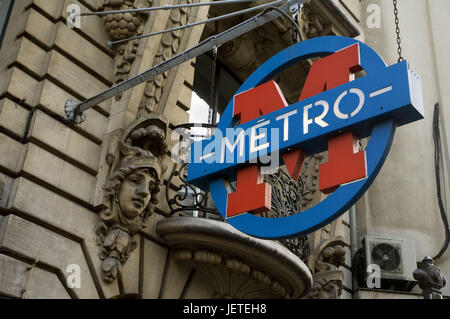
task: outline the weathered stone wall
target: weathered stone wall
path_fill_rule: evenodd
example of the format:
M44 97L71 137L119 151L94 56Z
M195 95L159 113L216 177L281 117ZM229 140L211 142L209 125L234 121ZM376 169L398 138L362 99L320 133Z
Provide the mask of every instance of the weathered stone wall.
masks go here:
M173 252L155 232L157 222L167 216L169 210L163 188L155 213L151 216L147 227L136 235L137 246L122 269L121 278L109 285L103 281L95 230L103 196L102 188L111 170L107 158L115 156L119 138L127 125L142 113L150 111L159 112L167 118L169 127L167 134L170 148L173 143L170 139L172 128L187 121L194 73L193 61L183 64L152 81L140 85L126 92L119 98L110 99L86 112L86 121L79 125L69 126L64 123L64 103L69 99L85 100L113 85L120 75L131 76L144 71L157 63L198 43L203 30L202 26L139 40L135 47L112 51L106 45L108 34L101 18L94 16L81 18L81 28L70 29L66 26L67 8L69 4L79 4L82 12L100 10L104 0L20 0L15 3L0 53L0 193L0 294L19 298L26 285L26 298L105 298L128 295L138 295L144 298L210 298L211 291L207 282L192 269L176 262ZM149 15L142 27L143 34L188 22L207 18L208 6L171 13L165 10ZM351 288L349 250L350 242L348 213L331 225L311 235L317 247L330 238L338 237L345 243L347 260L341 268L344 272L344 283L342 297L347 297ZM69 264L79 265L81 272L81 288L69 288L66 279ZM341 0L341 4L356 21L360 18L357 0ZM327 12L328 29L320 31L341 34L346 30L339 19L330 24L331 13ZM174 164L167 155L164 163L168 166L163 178L165 184ZM37 264L27 285L28 268L37 260ZM131 64L128 72L121 73L117 70L127 62ZM309 168L313 177L317 163L313 162ZM312 203L319 199L316 194L310 195ZM310 187L314 188L315 181L312 177ZM181 3L175 0L163 4ZM159 5L161 1L153 1L152 5ZM314 27L318 27L316 15Z
M0 289L2 294L19 298L26 284L27 268L38 257L37 268L30 280L26 298L62 298L66 297L97 298L104 295L94 267L96 248L92 231L97 218L90 198L95 185L96 175L99 166L102 143L112 103L106 102L89 111L88 120L79 127L69 127L63 124L64 104L67 98L86 98L110 86L113 67L112 54L105 45L106 38L100 27L102 22L97 18L93 18L91 23L75 32L66 26L64 9L70 1L16 1L10 19L1 51L0 115L1 163L2 179L5 183L2 195L0 242L2 262L6 265L0 276ZM66 269L69 264L78 264L81 271L81 288L69 289L66 282ZM88 8L80 3L84 10L93 10L92 5ZM14 285L8 284L13 279Z
M72 3L80 6L82 12L98 10L104 1L23 0L15 2L0 54L0 178L1 182L0 227L0 294L13 297L20 297L25 286L29 265L39 259L27 287L26 298L106 298L123 294L140 294L145 298L179 298L182 293L195 294L195 289L184 289L190 275L190 270L174 263L171 254L154 232L155 223L162 215L154 214L148 228L138 236L138 247L124 267L120 283L106 284L102 281L98 248L95 239L95 226L98 221L97 213L104 180L105 156L109 150L111 137L118 134L135 117L144 86L137 87L120 100L110 99L86 112L86 121L80 125L68 126L63 121L65 100L72 98L84 100L110 87L114 81L116 52L105 45L108 38L102 19L96 16L82 17L81 28L70 29L66 26L67 6ZM169 73L161 91L160 111L166 116L171 127L188 121L187 110L190 104L190 90L193 79L193 65L185 63ZM159 36L140 41L136 59L130 74L141 72L154 64L155 56L164 44L174 45L174 40ZM198 27L184 33L172 54L194 45L199 39L202 29ZM164 29L169 20L169 13L165 11L156 14L146 22L146 32ZM81 270L81 287L70 289L66 283L67 267L71 264L78 264ZM205 19L206 9L188 10L186 20ZM161 214L168 212L162 197L157 211Z

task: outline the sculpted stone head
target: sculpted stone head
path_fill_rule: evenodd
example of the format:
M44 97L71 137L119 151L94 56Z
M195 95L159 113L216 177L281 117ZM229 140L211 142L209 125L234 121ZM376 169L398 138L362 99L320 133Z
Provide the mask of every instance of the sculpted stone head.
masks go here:
M105 186L105 194L108 199L106 203L108 207L100 212L101 221L97 226L98 243L102 246L99 259L103 260L102 264L103 278L106 282L113 282L121 268L137 245L136 241L133 237L137 232L145 227L149 216L153 213L153 206L157 203L156 195L159 191L159 187L160 181L157 167L153 167L150 159L147 159L142 162L135 158L130 162L126 160L127 165L118 168L110 176Z
M97 242L101 247L99 256L102 261L103 280L110 283L115 280L123 265L137 245L134 235L139 231L146 227L148 218L153 212L154 206L157 202L157 195L160 191L161 180L164 169L163 158L167 148L165 141L165 122L161 121L158 116L153 115L133 123L126 129L118 146L119 156L111 162L112 171L103 186L104 194L103 209L99 212L100 220L96 228Z
M109 199L109 208L102 212L101 216L104 221L117 222L126 227L131 235L132 235L144 227L148 218L152 214L154 205L158 202L156 196L159 192L160 179L157 165L153 167L154 161L150 158L136 158L129 161L125 161L124 165L115 170L110 176L104 188L105 194Z
M122 182L118 196L120 210L125 217L130 219L135 218L143 213L150 201L152 196L151 192L155 187L155 178L153 172L152 174L148 168L142 168L129 174Z

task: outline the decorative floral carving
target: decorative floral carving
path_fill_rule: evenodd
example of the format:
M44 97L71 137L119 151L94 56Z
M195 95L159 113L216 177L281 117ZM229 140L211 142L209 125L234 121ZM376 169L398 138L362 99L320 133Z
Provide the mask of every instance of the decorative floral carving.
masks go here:
M304 235L296 238L283 240L279 241L283 244L293 253L299 257L302 261L306 262L309 257L310 253L310 246L309 241L306 235Z
M330 34L331 28L331 23L326 22L324 18L319 14L311 12L310 3L304 3L299 15L298 20L303 39L308 39L326 35ZM282 16L272 21L274 26L275 25L279 31L280 35L286 43L291 43L292 39L292 26L291 22L287 19Z
M258 54L259 54L258 50L265 50L261 42L253 42L251 37L247 34L245 34L240 37L232 40L224 44L220 49L220 60L226 60L228 64L233 65L233 69L237 70L236 74L239 74L241 79L244 79L250 75L258 66L261 61L257 60Z
M134 36L138 32L138 28L142 25L147 15L145 12L129 12L125 13L106 14L104 22L106 30L113 40L123 39ZM151 6L153 1L149 0L105 0L100 11L125 10L149 7Z
M144 22L147 18L148 14L144 12L129 12L125 13L105 14L104 21L105 28L112 40L119 40L136 36L142 34L144 29ZM114 59L115 61L115 65L114 84L117 84L127 79L129 73L136 56L139 40L135 39L119 45L115 49L116 54ZM153 1L149 0L106 0L101 8L102 11L123 10L150 7ZM119 100L122 95L118 95L115 99Z
M302 170L300 178L304 186L303 191L301 195L301 205L303 210L311 205L314 199L314 197L318 189L318 180L319 164L323 158L323 154L317 154L306 158L303 164Z
M163 88L167 80L169 74L169 70L163 73L158 75L153 79L147 82L145 88L144 95L141 100L138 112L138 117L142 116L155 110L161 99ZM185 29L169 32L163 34L160 44L152 65L156 65L168 59L178 52L179 47L184 30ZM189 8L177 8L171 10L168 22L165 29L173 28L187 24ZM179 3L191 3L193 0L183 0Z
M339 267L345 264L345 257L346 251L343 244L339 242L334 242L329 245L321 251L320 255L316 262L314 271L315 273L320 272L331 271L338 270Z
M343 272L338 270L332 272L322 273L318 273L314 278L313 286L306 297L303 299L339 299L342 291Z
M319 252L315 260L313 267L314 274L313 277L313 286L309 292L305 299L338 299L342 292L343 272L338 268L345 264L345 257L346 251L344 247L344 243L340 241L328 241Z
M240 260L223 256L211 251L203 250L195 251L184 249L175 252L174 257L177 261L195 266L209 281L213 289L213 293L212 298L223 299L238 299L261 298L289 298L283 285L277 281L271 278L265 273Z
M129 41L125 44L120 45L117 49L117 53L114 58L115 64L114 84L117 84L126 80L131 69L132 64L136 57L139 39ZM119 101L122 95L118 94L115 99Z
M303 7L301 12L300 19L300 23L302 27L302 31L304 32L304 36L308 39L326 35L328 35L329 31L331 24L326 24L322 16L321 15L312 13L310 8L310 4L306 3Z
M147 219L153 213L153 207L157 202L156 195L160 192L161 177L164 170L162 159L167 148L165 141L166 123L154 116L134 122L127 128L119 145L120 155L117 163L111 158L113 169L104 186L104 208L99 214L101 219L96 229L97 243L102 247L99 256L102 261L103 280L110 283L115 280L123 265L128 259L131 253L136 247L136 242L133 236L146 226Z

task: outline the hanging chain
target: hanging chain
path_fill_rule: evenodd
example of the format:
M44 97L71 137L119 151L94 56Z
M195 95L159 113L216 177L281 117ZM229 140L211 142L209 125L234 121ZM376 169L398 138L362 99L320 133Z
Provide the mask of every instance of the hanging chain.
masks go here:
M396 28L397 44L398 47L397 50L399 56L398 58L398 62L400 62L404 60L404 59L402 56L402 51L400 33L399 22L398 13L397 0L393 0L394 9L395 23Z

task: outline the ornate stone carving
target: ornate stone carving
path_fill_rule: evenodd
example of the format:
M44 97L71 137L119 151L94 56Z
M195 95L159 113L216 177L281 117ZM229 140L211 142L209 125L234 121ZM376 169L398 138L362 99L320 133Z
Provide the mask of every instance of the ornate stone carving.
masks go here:
M104 22L105 28L112 40L118 40L132 37L143 33L144 26L144 22L149 15L144 12L131 12L127 13L123 13L109 14L104 17ZM116 84L126 80L131 69L132 64L135 60L139 39L131 40L125 43L118 45L115 49L116 54L114 58L115 62L114 84ZM101 8L102 11L119 10L124 10L138 8L151 7L153 0L106 0ZM117 94L116 99L119 100L122 96Z
M316 262L314 271L315 273L319 272L332 271L337 270L341 266L345 264L345 257L346 251L344 247L344 244L338 241L339 242L332 242L322 250Z
M181 263L197 270L205 279L205 285L210 284L213 291L212 298L300 298L312 287L312 278L311 273L306 264L277 241L264 240L249 236L237 230L227 223L203 218L181 217L165 218L157 223L156 233L161 236L167 245L174 249L174 259Z
M346 252L344 243L340 241L330 241L321 246L325 248L320 249L314 258L312 269L313 273L313 286L305 298L306 299L339 299L342 291L343 272L338 268L345 264L345 256Z
M336 271L323 273L319 273L313 277L314 282L313 286L308 294L304 299L338 299L341 294L342 290L343 272L338 270Z
M261 61L258 61L257 58L260 53L259 51L264 49L260 39L258 42L254 42L252 38L248 34L244 34L244 35L238 38L232 40L228 42L221 46L219 54L221 60L225 60L228 64L233 65L233 69L236 70L236 74L238 74L239 78L243 80L247 77L257 68Z
M312 204L318 189L318 179L319 165L323 158L323 154L317 154L306 158L303 164L300 179L304 187L303 188L301 196L301 207L303 211Z
M279 241L283 244L293 253L299 257L302 261L306 262L310 254L310 246L309 241L306 235L304 235L296 238L283 240Z
M103 280L110 283L115 280L122 266L136 247L136 242L133 237L136 233L145 227L148 217L153 213L153 205L157 203L156 195L160 192L161 177L164 170L162 160L167 148L165 141L166 125L164 121L157 116L153 115L134 122L128 127L119 143L119 158L116 160L110 156L110 162L112 162L112 172L109 176L104 186L104 208L99 214L101 219L96 228L97 242L101 247L100 256L102 262Z
M212 286L213 290L212 298L223 299L273 298L286 298L290 297L286 293L286 289L278 281L271 279L269 275L259 270L240 260L223 256L217 253L205 250L192 251L187 249L183 249L175 252L174 257L177 261L194 266L208 279Z
M167 71L162 74L157 75L155 78L147 82L145 88L144 95L141 100L138 111L138 117L142 116L156 110L157 106L161 100L164 85L166 84L169 73L169 71ZM158 50L153 61L152 65L156 65L168 59L177 53L178 51L182 36L184 33L184 29L175 31L167 32L163 34ZM177 8L171 10L168 22L165 29L173 28L187 24L189 8ZM192 0L182 0L178 3L192 3Z
M312 13L311 8L309 3L305 3L303 7L300 17L299 21L301 26L301 31L304 31L303 36L308 39L326 35L329 35L331 28L331 23L325 23L324 19L321 15Z
M130 12L124 13L107 14L104 21L106 30L113 40L124 39L136 35L140 26L142 25L146 17L146 13L140 12ZM100 11L123 10L150 7L153 1L151 0L105 0Z

